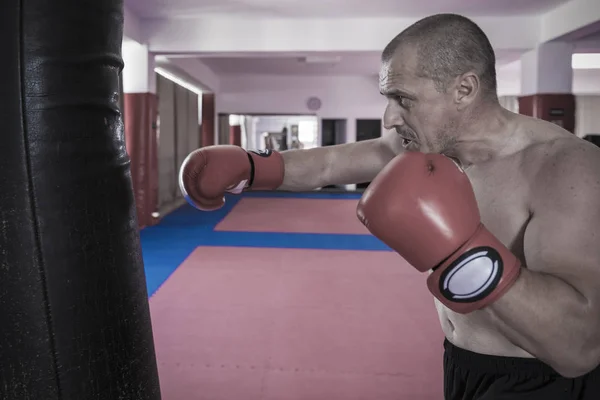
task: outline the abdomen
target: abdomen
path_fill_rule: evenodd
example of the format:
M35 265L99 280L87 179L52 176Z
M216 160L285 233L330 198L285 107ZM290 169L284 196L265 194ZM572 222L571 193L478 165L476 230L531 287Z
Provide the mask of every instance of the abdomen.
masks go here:
M468 314L459 314L455 313L443 306L440 302L436 300L436 306L441 325L445 335L448 340L458 347L478 353L502 356L519 357L532 357L529 353L511 343L496 327L491 316L483 311L478 311Z

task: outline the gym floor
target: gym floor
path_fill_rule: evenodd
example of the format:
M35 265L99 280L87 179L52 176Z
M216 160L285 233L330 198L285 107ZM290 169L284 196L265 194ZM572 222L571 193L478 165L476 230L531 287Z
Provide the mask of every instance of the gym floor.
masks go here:
M440 399L442 392L442 335L431 298L425 286L425 277L408 266L404 260L368 233L354 214L360 193L293 193L273 192L228 196L225 207L215 212L200 212L186 205L165 217L160 224L143 230L141 236L163 400L225 399L229 400L278 399L326 400L347 399Z

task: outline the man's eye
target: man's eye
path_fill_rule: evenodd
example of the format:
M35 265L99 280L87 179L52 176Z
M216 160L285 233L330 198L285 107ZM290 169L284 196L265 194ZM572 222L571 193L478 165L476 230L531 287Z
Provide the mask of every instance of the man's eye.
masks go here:
M406 148L407 147L413 142L409 139L403 138L402 141L402 146Z
M396 100L401 107L407 108L409 105L409 99L405 97L401 96L396 96L395 100Z

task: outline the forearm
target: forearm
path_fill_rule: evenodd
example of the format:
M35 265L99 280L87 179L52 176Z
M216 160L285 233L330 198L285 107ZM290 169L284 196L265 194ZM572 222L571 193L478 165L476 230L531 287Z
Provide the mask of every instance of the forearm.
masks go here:
M311 190L329 185L342 185L369 182L384 168L386 164L396 156L393 150L388 147L385 141L375 139L366 141L302 150L291 150L282 152L285 168L284 184L278 189L292 191Z
M318 147L313 149L301 150L288 150L281 153L284 161L285 169L284 180L283 185L278 189L282 190L295 191L312 190L327 185L326 180L327 169L329 168L329 159L328 148L324 147Z
M492 316L499 330L516 345L548 364L564 376L579 376L596 366L598 353L598 316L593 311L587 299L572 286L557 277L547 274L533 272L527 269L523 269L519 278L505 295L483 310Z

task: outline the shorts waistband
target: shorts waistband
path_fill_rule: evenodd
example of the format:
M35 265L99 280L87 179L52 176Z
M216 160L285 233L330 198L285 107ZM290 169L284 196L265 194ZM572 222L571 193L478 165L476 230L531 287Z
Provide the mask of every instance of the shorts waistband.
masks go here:
M524 374L540 376L560 376L553 368L537 359L533 358L510 357L480 354L456 346L447 339L444 340L445 358L452 366L485 373L498 374Z

